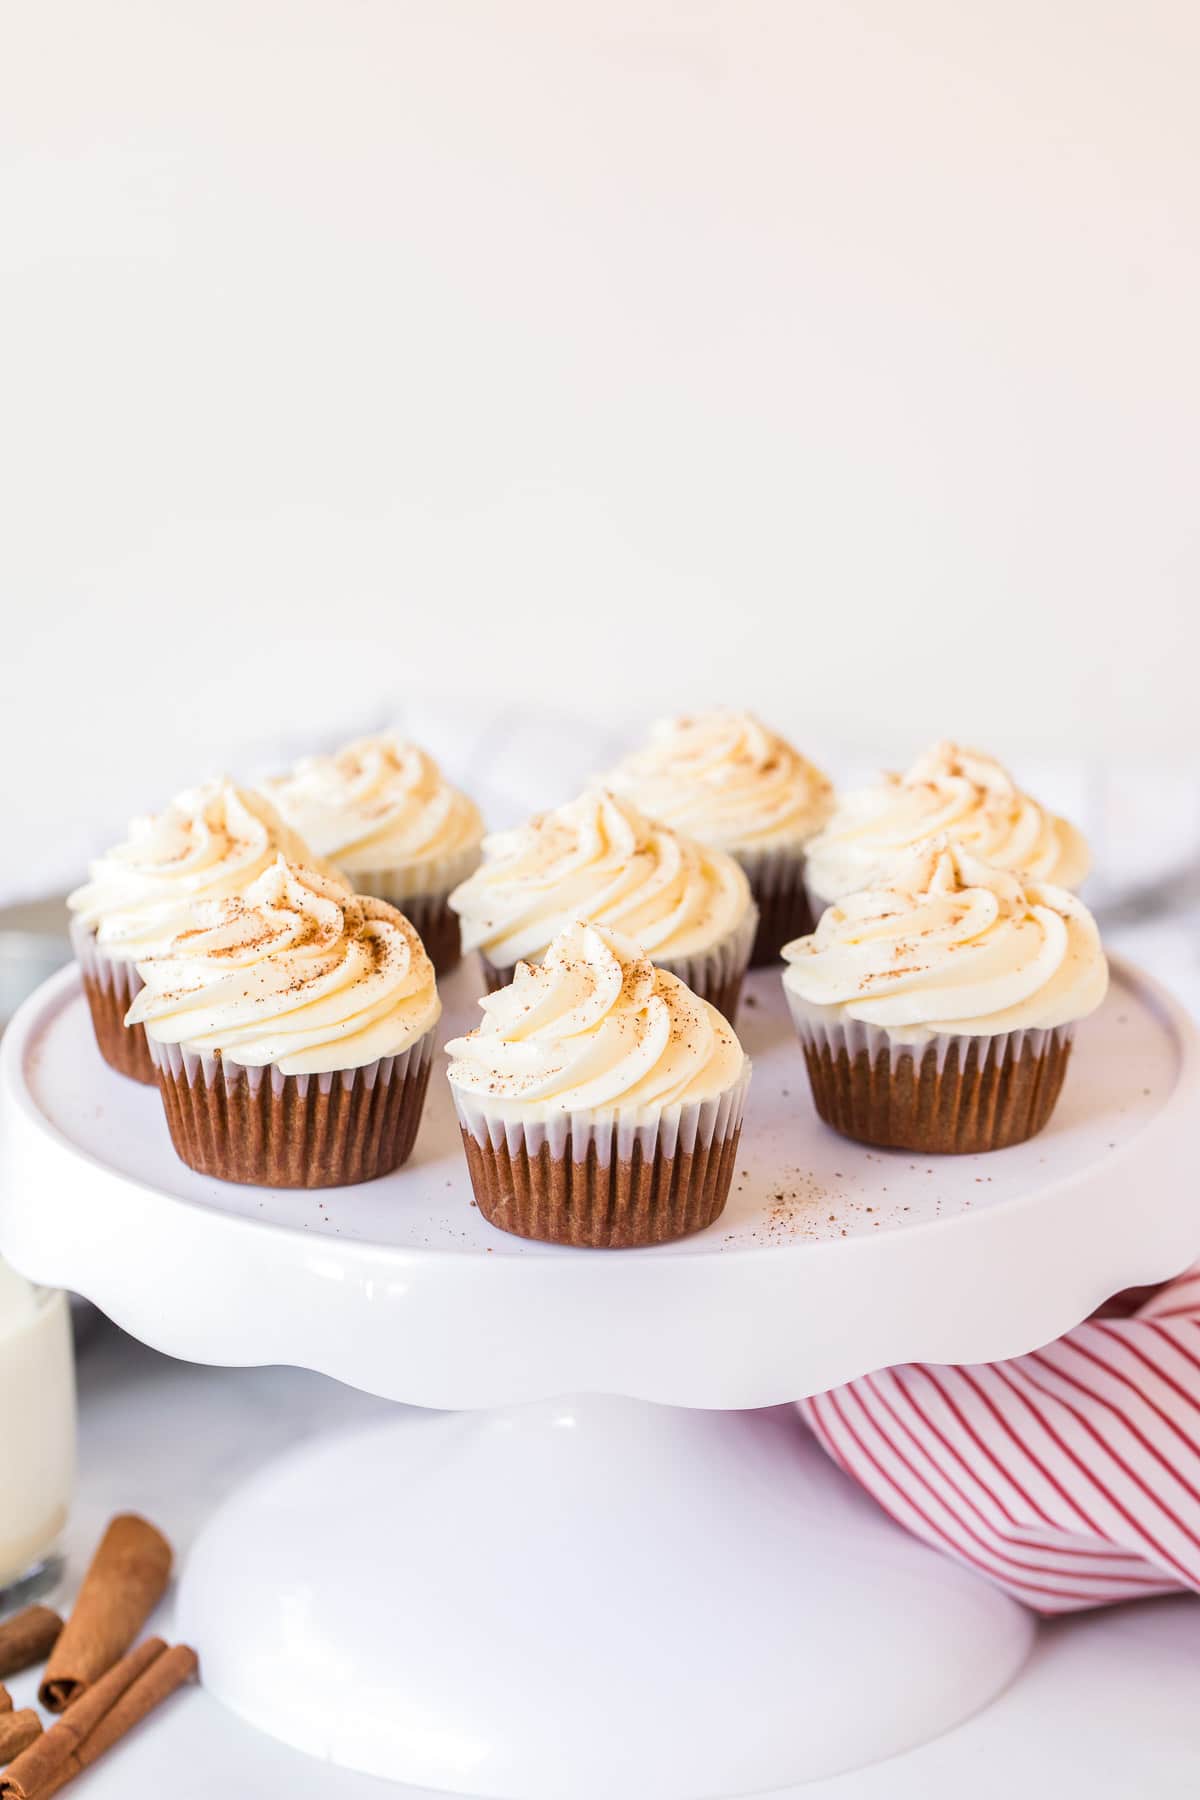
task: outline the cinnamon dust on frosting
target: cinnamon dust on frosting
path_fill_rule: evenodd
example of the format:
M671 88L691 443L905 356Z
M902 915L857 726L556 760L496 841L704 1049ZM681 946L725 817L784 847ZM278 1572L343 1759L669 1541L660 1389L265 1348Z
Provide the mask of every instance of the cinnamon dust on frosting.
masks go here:
M249 1065L275 1064L285 1075L352 1069L405 1050L435 1024L441 1011L433 968L414 928L404 916L385 902L350 893L311 869L289 863L281 854L241 895L200 904L167 951L137 964L144 986L128 1012L127 1024L142 1023L151 1039L200 1051L218 1051L229 1061Z
M410 869L412 877L406 891L412 896L437 883L442 867L451 870L446 887L476 861L484 827L475 803L446 780L433 757L394 730L353 741L334 754L305 757L288 774L265 781L264 789L283 817L320 853L331 857L351 876Z
M645 813L729 853L798 848L821 827L833 807L833 787L826 776L782 738L749 713L720 709L660 721L652 728L647 744L625 757L606 778L610 786L633 799Z
M793 1000L885 1029L909 1042L943 1033L995 1035L1021 1029L1049 1029L1080 1019L1099 1007L1107 988L1108 970L1095 923L1085 905L1066 889L1021 878L979 860L959 844L942 837L912 853L891 876L828 907L813 933L786 946L784 984Z
M484 1018L479 1028L446 1044L451 1085L484 1101L489 1110L524 1118L584 1110L641 1115L723 1094L743 1076L748 1062L734 1032L722 1015L673 975L654 966L635 942L612 929L576 920L554 939L540 965L519 962L511 985L481 1000Z
M240 894L282 854L294 863L316 866L330 881L344 880L337 869L321 861L261 794L220 777L181 792L160 814L135 818L124 841L91 864L89 882L69 895L68 906L84 924L94 928L97 942L107 955L130 963L166 949L187 923L194 904Z
M450 895L450 904L460 918L464 951L480 947L494 966L508 967L522 958L539 958L553 939L579 916L628 935L653 959L666 961L705 953L743 925L752 902L746 875L732 859L647 818L628 800L596 786L568 805L535 816L523 826L485 838L482 866Z
M1076 828L1022 791L1005 768L984 754L944 739L930 748L903 774L884 773L876 783L841 795L831 820L807 848L808 878L814 892L827 902L886 878L913 850L943 834L951 837L978 858L1023 877L1073 889L1086 877L1090 859L1085 839Z

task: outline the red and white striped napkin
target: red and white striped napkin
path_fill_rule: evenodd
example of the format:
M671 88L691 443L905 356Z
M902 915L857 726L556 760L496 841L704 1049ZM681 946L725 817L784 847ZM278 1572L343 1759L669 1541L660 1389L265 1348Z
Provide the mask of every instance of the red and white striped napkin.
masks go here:
M1056 1342L1008 1362L964 1366L906 1365L873 1374L800 1403L802 1412L828 1454L910 1532L982 1573L1040 1613L1054 1614L1183 1589L1200 1590L1200 1269L1199 1265L1171 1283L1117 1300Z

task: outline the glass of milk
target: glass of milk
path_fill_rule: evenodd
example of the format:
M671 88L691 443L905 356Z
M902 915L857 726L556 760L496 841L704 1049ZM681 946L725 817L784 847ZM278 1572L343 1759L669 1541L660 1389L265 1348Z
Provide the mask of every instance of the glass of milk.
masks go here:
M4 1453L5 1479L0 1484L0 1611L52 1586L62 1568L56 1547L67 1517L75 1476L75 1395L73 1350L66 1294L36 1287L0 1260L0 1444Z

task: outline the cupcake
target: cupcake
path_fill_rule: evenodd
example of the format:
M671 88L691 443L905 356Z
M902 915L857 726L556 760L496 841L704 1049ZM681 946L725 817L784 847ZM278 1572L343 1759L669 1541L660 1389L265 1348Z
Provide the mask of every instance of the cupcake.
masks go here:
M603 926L574 922L553 940L539 966L519 962L512 984L484 1000L482 1026L448 1044L449 1078L478 1207L491 1223L515 1235L579 1247L626 1248L666 1242L703 1229L716 1219L725 1205L734 1168L750 1065L725 1017L673 975L654 965L631 938Z
M386 1174L404 1161L412 1149L423 1105L440 1007L433 967L410 921L384 901L351 894L318 873L278 857L239 897L201 902L168 951L140 964L143 986L129 1013L130 1022L144 1026L175 1149L183 1161L207 1176L264 1186L314 1188L359 1183Z
M571 920L582 916L628 935L641 945L655 965L674 974L733 1021L758 917L746 877L736 861L646 819L629 801L596 787L571 803L485 840L482 866L449 897L461 923L463 948L480 950L489 991L510 983L517 960L538 961Z
M1086 875L1091 857L1081 832L1022 792L999 762L949 741L940 741L918 759L905 774L884 773L875 784L840 796L832 818L808 848L807 882L815 915L837 899L888 878L916 847L944 833L975 856L1024 878L1075 890Z
M736 858L746 873L760 913L751 960L755 967L776 960L783 943L809 929L812 923L804 882L805 846L830 815L834 790L825 776L785 741L747 713L719 710L662 721L653 727L647 745L626 757L606 779L611 788L629 796L645 814Z
M458 922L446 903L450 890L478 865L484 825L475 803L448 782L431 756L393 731L355 741L334 754L304 758L289 774L264 782L264 789L285 820L317 854L331 858L345 873L356 890L397 905L414 924L439 974L448 973L460 959Z
M126 1027L125 1016L141 984L137 962L165 950L188 922L193 903L235 895L271 866L280 851L293 862L314 862L306 846L262 795L236 786L227 779L215 779L180 793L160 814L133 820L126 840L90 865L90 881L69 896L72 944L81 967L97 1043L106 1061L121 1073L153 1085L154 1067L140 1026ZM320 865L336 881L338 871Z
M843 899L824 913L814 933L785 947L784 989L802 1043L817 1112L833 1128L862 1143L927 1152L982 1152L1022 1142L1046 1125L1064 1081L1075 1024L1101 1005L1109 976L1096 925L1086 907L1064 888L1030 882L978 860L957 844L940 840L916 852L886 882Z

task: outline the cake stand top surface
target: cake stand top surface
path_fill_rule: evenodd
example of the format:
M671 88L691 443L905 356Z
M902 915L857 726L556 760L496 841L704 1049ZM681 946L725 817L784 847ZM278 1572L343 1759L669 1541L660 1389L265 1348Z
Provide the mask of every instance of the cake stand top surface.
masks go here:
M755 1065L736 1173L726 1212L708 1231L675 1245L625 1252L575 1251L518 1240L487 1225L474 1206L444 1072L436 1064L415 1155L397 1174L361 1187L308 1192L244 1188L195 1175L174 1156L157 1094L111 1072L98 1057L77 972L63 971L32 996L5 1035L0 1066L0 1251L35 1280L80 1290L137 1336L186 1359L230 1364L284 1362L314 1368L369 1391L430 1406L487 1406L575 1391L607 1391L698 1407L750 1407L819 1391L871 1368L912 1360L973 1361L1017 1354L1065 1330L1116 1289L1172 1275L1200 1252L1200 1208L1191 1197L1200 1061L1194 1027L1171 997L1129 965L1119 961L1105 1006L1080 1029L1063 1095L1049 1127L1031 1143L981 1157L924 1157L851 1145L818 1122L775 970L749 977L738 1028ZM473 1022L479 982L471 959L443 985L443 1038Z

